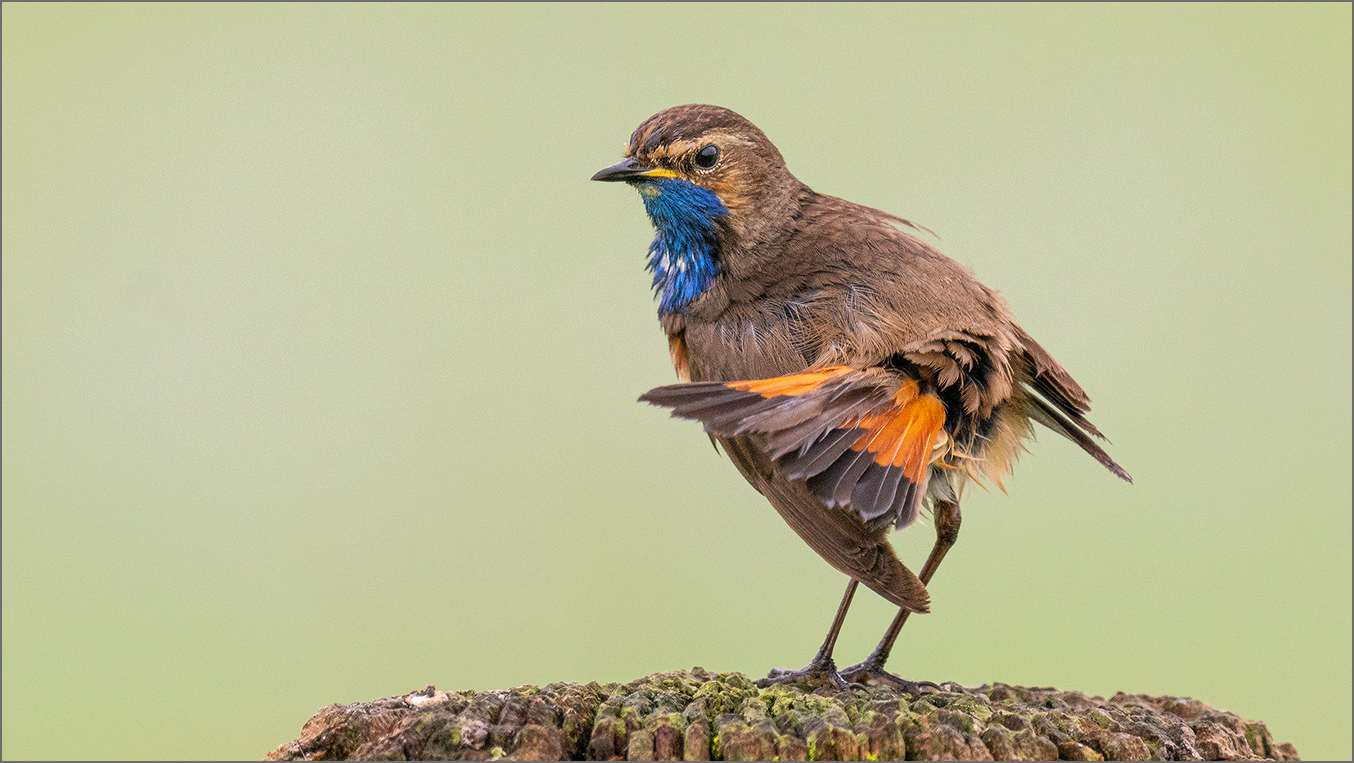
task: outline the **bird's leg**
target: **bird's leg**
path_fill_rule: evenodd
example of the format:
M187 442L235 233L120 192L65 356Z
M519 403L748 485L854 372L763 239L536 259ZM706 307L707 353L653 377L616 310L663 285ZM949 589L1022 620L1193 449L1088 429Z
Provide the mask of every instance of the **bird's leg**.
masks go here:
M910 682L884 671L883 667L900 632L910 613L903 608L896 616L880 643L864 662L841 671L841 677L852 683L882 683L912 693L919 693L921 688L939 689L939 685L929 682ZM933 514L937 538L932 550L918 577L924 585L928 584L950 547L956 542L961 523L960 509L957 502L937 501Z
M845 592L825 641L817 654L807 667L797 670L774 668L768 676L755 682L758 687L763 688L779 683L796 682L826 683L840 689L847 689L847 683L838 672L831 656L837 639L858 584L857 580L852 577Z

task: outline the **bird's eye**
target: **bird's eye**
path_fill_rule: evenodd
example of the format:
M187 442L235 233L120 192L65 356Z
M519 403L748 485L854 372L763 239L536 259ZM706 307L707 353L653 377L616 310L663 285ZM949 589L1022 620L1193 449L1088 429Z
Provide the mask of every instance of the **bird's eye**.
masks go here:
M714 167L718 160L719 156L719 148L713 144L708 144L699 150L695 155L694 162L696 167L702 169L710 169Z

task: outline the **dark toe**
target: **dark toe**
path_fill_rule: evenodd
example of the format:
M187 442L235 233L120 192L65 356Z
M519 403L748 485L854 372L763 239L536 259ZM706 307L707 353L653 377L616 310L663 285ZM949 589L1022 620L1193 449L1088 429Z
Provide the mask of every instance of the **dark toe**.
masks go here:
M754 682L758 688L767 688L775 684L790 683L804 683L816 686L828 686L841 690L846 690L850 688L848 683L832 664L822 665L811 665L802 669L794 670L783 668L774 668L769 672L767 677Z
M927 681L910 681L878 668L863 668L859 665L841 672L842 678L854 685L865 687L877 687L881 686L891 688L897 691L913 695L929 694L944 690L940 685Z

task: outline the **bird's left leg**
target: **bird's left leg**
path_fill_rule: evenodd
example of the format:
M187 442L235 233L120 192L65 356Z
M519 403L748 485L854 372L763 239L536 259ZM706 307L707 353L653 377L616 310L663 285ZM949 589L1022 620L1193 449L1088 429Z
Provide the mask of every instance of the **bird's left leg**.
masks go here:
M837 639L858 584L858 580L851 578L838 609L827 637L818 653L807 667L797 670L778 668L773 669L768 676L755 682L758 687L763 688L779 683L826 683L842 690L848 689L848 685L836 668L832 655Z
M908 609L902 609L896 616L880 643L864 662L841 670L841 676L853 684L880 683L913 693L918 693L921 688L939 689L939 685L929 682L910 682L882 669L898 636L909 615ZM935 503L934 520L937 537L932 550L918 577L923 584L928 584L939 565L952 545L956 542L961 523L961 513L957 501L940 500Z

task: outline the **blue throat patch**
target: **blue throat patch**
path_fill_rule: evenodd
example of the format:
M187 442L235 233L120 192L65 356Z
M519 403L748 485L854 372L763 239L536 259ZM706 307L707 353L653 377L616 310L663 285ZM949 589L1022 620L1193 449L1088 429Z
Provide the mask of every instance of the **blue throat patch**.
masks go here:
M659 313L670 313L682 310L708 288L719 272L717 229L717 218L728 214L728 210L717 195L685 180L663 177L632 183L641 194L646 210L657 233L650 247L647 269L653 273L653 287L659 298Z

